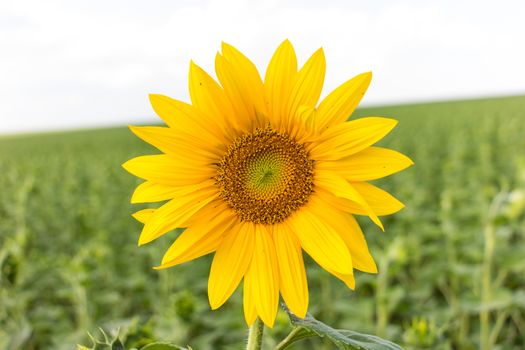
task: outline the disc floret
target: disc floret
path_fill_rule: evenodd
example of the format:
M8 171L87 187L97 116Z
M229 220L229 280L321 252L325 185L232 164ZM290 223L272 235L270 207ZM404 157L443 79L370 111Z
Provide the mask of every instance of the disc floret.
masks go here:
M234 210L243 221L248 221L260 224L275 224L283 221L292 213L306 203L313 190L313 174L314 162L309 157L304 145L298 143L289 136L267 127L256 129L253 133L240 136L231 144L220 162L215 180L220 190L220 195Z

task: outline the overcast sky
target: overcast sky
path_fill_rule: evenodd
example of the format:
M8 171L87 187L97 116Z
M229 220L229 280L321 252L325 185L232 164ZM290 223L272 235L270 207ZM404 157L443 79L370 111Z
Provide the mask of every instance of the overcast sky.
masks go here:
M323 95L352 76L365 71L373 70L374 78L363 103L370 105L525 93L525 1L299 1L246 1L238 0L166 1L96 0L76 1L0 0L0 133L62 129L156 121L148 102L147 93L160 93L188 101L187 76L190 58L213 74L214 55L224 40L251 57L263 73L274 50L283 39L289 38L295 46L300 63L319 47L324 47L327 60L327 73Z

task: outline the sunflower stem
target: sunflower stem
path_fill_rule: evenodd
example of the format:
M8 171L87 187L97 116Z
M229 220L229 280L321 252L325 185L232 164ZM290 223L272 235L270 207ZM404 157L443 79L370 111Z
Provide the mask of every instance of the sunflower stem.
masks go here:
M292 331L286 336L286 338L281 341L274 349L275 350L284 350L294 342L297 341L296 336L301 330L301 328L299 327L294 327Z
M262 345L262 342L264 326L263 322L258 318L256 318L256 319L249 329L248 339L247 343L246 350L260 350Z

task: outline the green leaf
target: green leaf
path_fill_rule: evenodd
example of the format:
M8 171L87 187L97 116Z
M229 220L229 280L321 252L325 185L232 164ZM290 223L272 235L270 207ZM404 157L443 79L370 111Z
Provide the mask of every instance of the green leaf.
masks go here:
M141 348L141 350L193 350L189 347L185 348L180 346L168 343L160 342L156 342L147 345Z
M340 349L349 350L403 350L400 346L396 344L376 336L360 333L348 330L337 330L317 320L309 314L303 319L299 318L287 310L289 314L291 322L296 328L285 341L284 341L275 349L283 350L293 343L302 339L313 337L320 337L329 339L335 345Z
M111 350L125 350L125 348L123 344L122 343L119 338L116 338L111 344Z
M126 350L123 344L120 340L118 334L111 340L109 338L106 332L101 328L99 328L101 335L102 333L103 339L101 340L97 339L88 332L88 335L92 342L92 346L90 347L85 346L81 345L77 345L77 350Z

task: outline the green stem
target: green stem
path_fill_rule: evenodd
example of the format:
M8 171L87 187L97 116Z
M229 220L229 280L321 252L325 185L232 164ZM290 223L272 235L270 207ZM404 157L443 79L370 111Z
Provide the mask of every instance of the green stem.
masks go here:
M508 312L506 311L501 311L503 312L499 313L494 326L490 334L489 341L489 346L491 346L495 344L508 316Z
M378 276L377 280L376 295L376 315L377 319L376 328L376 334L380 337L385 337L386 333L386 329L388 322L389 315L387 290L388 286L388 270L390 262L390 257L386 253L379 261L379 268L382 273Z
M483 308L479 315L480 319L480 350L490 350L492 347L490 341L491 328L490 319L490 311L488 307L492 299L492 291L493 287L492 274L496 235L495 233L496 229L495 219L504 197L504 192L500 192L494 199L489 208L488 219L484 231L484 236L485 242L483 264L482 268L481 297Z
M257 317L255 321L252 325L249 330L248 339L247 343L246 350L260 350L262 345L263 332L264 326L263 322L258 318Z
M293 339L296 337L297 333L299 333L301 329L300 327L295 327L288 335L288 336L279 343L274 349L275 350L283 350L285 349L294 342L298 340L299 339Z
M490 313L488 306L491 301L491 274L493 257L495 236L494 228L492 223L489 223L486 227L484 232L485 238L485 248L483 265L482 276L482 293L481 297L484 308L480 313L480 346L482 350L490 350Z

